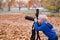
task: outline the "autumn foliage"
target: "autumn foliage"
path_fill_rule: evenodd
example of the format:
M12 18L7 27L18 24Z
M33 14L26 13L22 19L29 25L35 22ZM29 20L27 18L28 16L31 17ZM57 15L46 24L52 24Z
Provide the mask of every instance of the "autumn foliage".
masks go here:
M27 15L29 14L6 14L2 14L4 15L0 15L0 39L3 40L29 40L31 36L31 33L33 21L25 20L24 16L25 17ZM49 17L48 21L54 25L54 29L55 29L60 39L60 29L59 31L60 25L60 17L56 16L51 15L53 16L48 15L48 19ZM47 40L48 38L43 34L44 33L40 31L40 34L41 40ZM34 16L33 15L35 14L31 15L33 14L30 14L29 15Z

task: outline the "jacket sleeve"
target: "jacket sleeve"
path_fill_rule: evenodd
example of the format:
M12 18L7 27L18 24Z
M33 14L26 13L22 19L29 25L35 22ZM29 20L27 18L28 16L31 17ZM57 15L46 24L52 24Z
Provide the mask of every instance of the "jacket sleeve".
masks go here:
M40 26L39 27L36 21L34 24L34 27L36 31L43 31L44 30L44 26L45 26L47 25L43 24Z

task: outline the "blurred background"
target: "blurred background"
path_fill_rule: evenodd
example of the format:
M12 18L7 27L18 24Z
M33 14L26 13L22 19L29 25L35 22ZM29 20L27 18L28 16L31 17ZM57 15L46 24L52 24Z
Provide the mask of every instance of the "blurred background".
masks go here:
M58 39L60 40L60 0L0 0L0 40L30 40L30 38L32 33L31 30L32 32L32 27L33 21L26 20L25 17L27 15L34 17L35 17L36 9L39 9L39 13L42 14L44 14L48 16L48 22L50 22L53 26L55 28L53 28L56 32L58 35ZM48 40L48 38L43 34L44 33L40 31L39 33L41 38L41 40Z
M4 12L10 12L8 11L13 12L21 12L28 11L29 9L29 11L34 8L35 10L35 8L39 8L40 11L43 12L41 11L45 12L49 12L47 11L55 13L58 12L60 12L60 0L0 0L0 12L4 11L2 12L6 11ZM25 11L20 11L23 10Z

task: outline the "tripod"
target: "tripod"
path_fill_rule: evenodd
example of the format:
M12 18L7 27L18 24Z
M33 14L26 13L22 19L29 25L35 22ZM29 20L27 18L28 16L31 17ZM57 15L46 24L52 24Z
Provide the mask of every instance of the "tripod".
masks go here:
M39 31L35 31L34 27L34 23L33 22L32 29L32 34L30 40L41 40L39 35ZM39 9L36 9L36 16L38 20Z

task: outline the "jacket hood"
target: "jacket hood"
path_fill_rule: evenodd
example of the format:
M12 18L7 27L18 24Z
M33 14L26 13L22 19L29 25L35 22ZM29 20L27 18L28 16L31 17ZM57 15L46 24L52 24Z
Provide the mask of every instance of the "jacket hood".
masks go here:
M53 27L53 25L49 23L47 23L47 25L51 30Z

